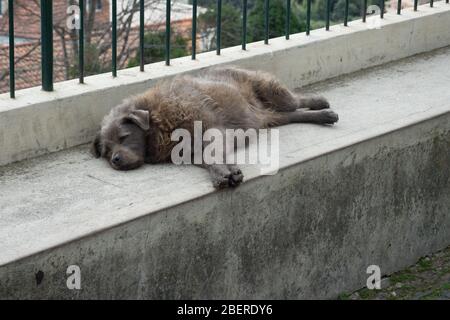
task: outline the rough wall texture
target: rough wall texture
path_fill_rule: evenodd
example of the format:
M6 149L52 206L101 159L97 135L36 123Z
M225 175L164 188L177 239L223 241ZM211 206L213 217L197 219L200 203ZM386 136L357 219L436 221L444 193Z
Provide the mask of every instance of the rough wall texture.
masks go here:
M364 286L367 278L366 269L371 264L379 265L383 274L389 274L413 263L421 256L450 245L450 117L448 113L436 118L378 137L285 169L275 176L257 178L242 185L238 193L220 192L145 217L29 258L18 261L0 268L0 298L237 298L268 298L272 299L327 298ZM82 290L68 290L66 286L66 268L73 263L81 267Z

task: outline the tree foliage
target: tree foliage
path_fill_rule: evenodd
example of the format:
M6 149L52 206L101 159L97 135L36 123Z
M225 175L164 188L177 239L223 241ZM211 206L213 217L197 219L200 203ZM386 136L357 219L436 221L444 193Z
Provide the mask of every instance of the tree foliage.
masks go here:
M151 32L147 32L144 36L144 63L147 64L162 61L165 59L165 31L153 31ZM176 58L188 55L189 53L187 49L187 41L184 37L179 34L175 34L171 40L170 58ZM128 64L128 67L139 66L140 49L138 49L135 56L131 58Z

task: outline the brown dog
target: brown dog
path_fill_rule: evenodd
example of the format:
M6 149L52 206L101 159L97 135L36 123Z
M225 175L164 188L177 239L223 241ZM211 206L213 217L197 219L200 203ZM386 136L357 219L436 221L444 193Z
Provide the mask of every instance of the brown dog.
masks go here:
M322 124L332 124L338 121L338 115L329 109L329 104L323 97L301 97L291 92L269 74L230 67L211 69L197 76L177 76L173 80L159 83L143 94L126 100L120 105L115 107L103 120L101 129L92 145L92 153L97 157L105 157L115 170L128 170L136 168L145 163L156 163L170 160L172 148L178 143L171 140L171 134L176 129L185 129L192 133L194 129L194 121L202 121L204 131L211 128L224 129L258 129L298 122L308 122ZM209 170L215 187L237 186L243 179L243 175L237 166L222 164L203 165Z

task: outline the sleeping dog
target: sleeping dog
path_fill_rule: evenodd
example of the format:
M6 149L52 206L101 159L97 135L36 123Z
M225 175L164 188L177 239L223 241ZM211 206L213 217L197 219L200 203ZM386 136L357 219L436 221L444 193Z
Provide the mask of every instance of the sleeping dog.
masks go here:
M171 134L177 129L184 129L193 134L195 121L201 121L203 131L213 128L223 131L227 129L260 129L292 123L307 122L321 124L332 124L338 121L338 115L329 109L329 103L323 97L303 97L290 91L270 74L231 67L211 69L195 76L180 75L169 81L160 82L145 93L126 100L121 104L113 108L103 120L101 128L92 145L91 151L97 158L101 157L106 158L114 169L121 170L135 169L146 163L156 163L170 161L172 150L177 143L171 140ZM244 178L241 171L235 164L202 164L210 173L214 187L219 188L239 185Z

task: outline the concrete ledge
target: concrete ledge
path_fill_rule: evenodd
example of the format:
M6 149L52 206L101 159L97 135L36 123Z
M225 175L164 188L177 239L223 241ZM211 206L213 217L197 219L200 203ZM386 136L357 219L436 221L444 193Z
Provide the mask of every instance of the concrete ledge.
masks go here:
M311 36L307 38L304 33L292 35L288 42L283 38L272 39L268 46L260 42L248 45L248 51L244 52L238 47L224 49L221 56L216 56L214 52L199 54L197 61L191 61L189 57L172 60L172 66L168 67L161 63L149 65L145 73L141 73L135 68L119 71L119 78L113 79L109 73L86 78L87 85L79 85L76 80L56 84L54 93L41 92L40 88L25 89L17 92L17 99L11 100L6 93L0 96L0 165L6 164L85 143L92 139L104 114L126 97L143 91L153 85L155 81L182 73L195 72L207 67L225 64L233 64L255 69L263 69L276 75L292 88L303 86L315 82L445 46L450 45L450 6L442 2L435 3L435 8L430 8L426 5L420 7L418 13L408 9L403 10L402 15L386 14L381 29L367 29L367 25L359 21L352 21L347 28L341 25L333 26L329 32L322 29L312 31Z
M389 274L414 262L419 257L446 247L450 241L450 92L445 84L450 82L450 47L316 85L304 90L324 93L340 115L340 122L331 128L305 124L280 127L280 172L274 176L258 176L259 167L243 167L246 182L235 190L215 192L205 171L199 168L173 165L147 166L132 172L118 172L110 169L106 163L92 158L83 146L0 168L0 298L290 298L329 298L364 286L367 277L366 268L371 264L379 265L383 274ZM66 288L66 270L69 265L79 265L82 277L82 291L71 291ZM36 274L44 277L36 282Z

